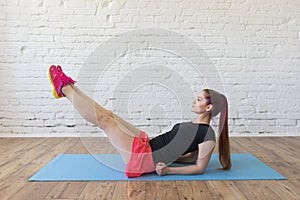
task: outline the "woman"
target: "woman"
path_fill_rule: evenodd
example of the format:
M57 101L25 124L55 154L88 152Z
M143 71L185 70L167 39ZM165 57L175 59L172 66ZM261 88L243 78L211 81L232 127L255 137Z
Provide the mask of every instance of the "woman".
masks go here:
M228 130L228 107L227 100L225 96L211 89L206 89L199 93L197 99L193 101L192 111L198 114L197 118L190 122L177 123L171 130L150 140L145 132L138 129L115 114L110 111L105 109L83 93L74 85L75 81L65 75L60 66L50 65L48 72L49 78L53 88L53 95L57 98L66 97L73 105L81 115L85 119L103 129L114 146L122 157L126 165L126 173L127 177L137 177L143 174L156 171L157 175L176 174L202 174L207 166L210 159L216 143L215 134L210 125L211 118L217 116L220 112L219 135L219 159L223 170L229 170L231 166L230 150ZM175 161L185 163L194 163L191 165L176 167L171 167L167 165Z

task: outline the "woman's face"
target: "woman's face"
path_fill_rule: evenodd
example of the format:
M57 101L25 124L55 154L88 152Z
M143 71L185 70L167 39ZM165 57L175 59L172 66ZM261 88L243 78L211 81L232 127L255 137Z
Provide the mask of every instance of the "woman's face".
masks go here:
M192 112L194 112L198 114L202 114L206 112L206 109L208 105L207 104L204 94L203 90L202 93L201 91L193 102L192 105Z

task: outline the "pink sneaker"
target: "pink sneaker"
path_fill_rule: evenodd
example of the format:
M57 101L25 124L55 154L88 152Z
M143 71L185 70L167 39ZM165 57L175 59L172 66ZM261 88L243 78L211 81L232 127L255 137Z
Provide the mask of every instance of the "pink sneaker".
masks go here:
M74 84L76 82L69 77L68 77L64 74L61 68L61 66L58 67L54 65L51 65L48 70L48 77L52 86L52 94L53 94L55 98L60 98L65 96L62 92L62 87L63 87L70 84Z
M57 70L59 74L63 81L69 84L74 84L77 82L75 81L71 78L67 76L66 75L63 71L61 66L59 65L57 65Z

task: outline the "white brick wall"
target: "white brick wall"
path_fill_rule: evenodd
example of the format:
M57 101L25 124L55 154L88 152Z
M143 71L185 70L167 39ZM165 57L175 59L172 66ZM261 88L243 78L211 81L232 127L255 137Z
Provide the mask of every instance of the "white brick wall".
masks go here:
M47 136L96 134L103 131L80 119L66 100L56 100L52 97L47 75L47 69L50 64L60 64L64 66L65 71L76 79L88 56L102 43L122 33L143 28L159 28L171 30L189 37L203 49L220 74L226 94L229 100L230 111L229 116L231 135L249 136L260 135L300 135L300 87L299 83L300 71L300 1L294 0L252 1L232 0L171 0L151 1L123 0L102 1L96 0L0 0L0 93L0 136L18 134ZM178 85L176 92L156 84L145 85L132 91L132 98L126 107L132 111L131 115L126 119L153 135L170 128L175 122L192 118L194 114L180 115L180 109L172 92L181 97L185 96L182 85ZM173 69L187 80L194 92L202 89L204 78L194 77L189 65L177 57L166 52L149 51L140 53L130 52L112 63L112 68L108 69L96 87L96 91L93 96L98 102L122 116L122 111L112 106L121 101L121 96L113 92L122 77L136 66L144 64L159 64ZM157 77L152 77L157 84L162 78L157 71ZM166 37L165 42L173 42L176 49L176 40ZM117 49L120 44L114 44L113 48ZM193 100L189 98L186 103ZM92 76L94 72L88 72Z

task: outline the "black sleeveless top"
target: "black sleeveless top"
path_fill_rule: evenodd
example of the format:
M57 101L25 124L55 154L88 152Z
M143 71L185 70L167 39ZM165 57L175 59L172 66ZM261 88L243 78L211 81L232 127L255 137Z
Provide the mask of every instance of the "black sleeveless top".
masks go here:
M155 137L150 140L149 143L152 149L152 154L154 162L155 163L159 162L163 162L167 164L173 162L178 159L181 155L198 150L198 144L202 143L209 140L216 141L215 137L215 133L211 126L207 124L198 124L190 122L183 122L175 124L171 130L165 133Z

